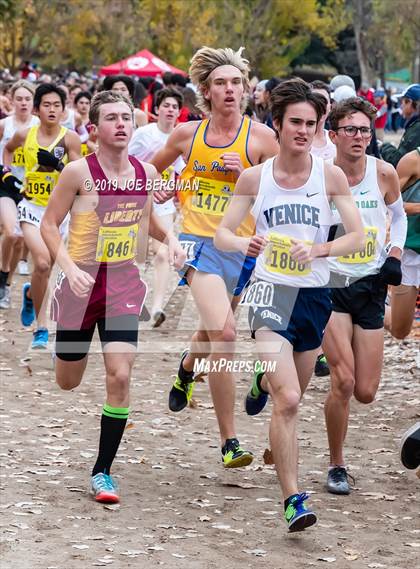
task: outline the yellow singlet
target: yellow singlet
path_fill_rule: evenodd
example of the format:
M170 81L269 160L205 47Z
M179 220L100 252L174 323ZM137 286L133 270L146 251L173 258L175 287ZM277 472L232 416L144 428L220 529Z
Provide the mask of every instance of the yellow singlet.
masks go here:
M182 185L180 185L179 197L182 208L183 219L182 224L182 232L205 237L214 237L217 228L226 210L234 191L236 179L234 173L224 170L222 155L226 152L237 152L240 156L242 164L246 168L252 166L247 154L247 142L251 125L250 117L244 116L237 134L234 140L226 146L216 147L208 145L205 140L209 123L208 119L201 121L194 136L188 161L181 175ZM243 236L253 235L255 223L250 213L237 230L237 234Z
M58 180L59 172L50 167L42 166L38 164L37 159L38 150L42 148L52 153L63 162L67 163L68 159L67 150L64 139L66 133L68 129L62 126L59 133L54 141L50 144L48 148L40 146L37 140L39 126L33 126L29 130L23 149L25 172L24 186L25 194L34 204L46 207L52 191Z

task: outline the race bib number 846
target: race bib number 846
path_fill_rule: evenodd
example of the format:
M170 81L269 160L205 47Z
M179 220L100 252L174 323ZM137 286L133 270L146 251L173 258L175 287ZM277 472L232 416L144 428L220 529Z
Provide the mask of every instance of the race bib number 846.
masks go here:
M98 262L106 262L110 263L130 260L135 257L136 252L138 225L133 225L122 227L100 227L95 260Z

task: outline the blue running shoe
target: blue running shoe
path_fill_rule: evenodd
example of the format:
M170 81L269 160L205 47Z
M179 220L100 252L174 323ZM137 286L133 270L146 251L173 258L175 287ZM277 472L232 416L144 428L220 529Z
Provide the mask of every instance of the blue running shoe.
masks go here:
M90 492L91 494L97 502L106 503L119 503L119 497L117 491L117 485L111 476L100 472L95 475L91 477L91 488Z
M255 371L252 384L250 389L246 396L245 401L245 409L247 414L251 416L259 414L264 408L267 402L268 398L268 393L263 390L260 386L260 382L264 372L261 372L261 363L258 361L255 366Z
M47 349L48 347L48 342L49 336L48 329L46 328L38 328L33 334L33 338L31 346L31 349Z
M288 523L289 532L293 532L302 531L306 528L316 523L317 519L315 513L306 507L305 501L310 497L305 493L297 494L291 497L284 514L287 525Z
M35 318L35 313L32 300L27 297L27 292L30 288L30 283L28 282L23 285L23 299L21 313L21 321L23 326L30 326L33 322Z

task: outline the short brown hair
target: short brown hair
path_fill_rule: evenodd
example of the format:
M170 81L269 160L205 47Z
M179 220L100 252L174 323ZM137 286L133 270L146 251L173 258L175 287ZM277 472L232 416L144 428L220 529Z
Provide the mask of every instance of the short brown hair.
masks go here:
M270 98L271 109L273 122L277 122L281 128L285 113L288 106L296 103L305 102L310 104L315 110L318 122L326 112L327 104L325 97L312 91L310 85L300 78L295 78L283 82L272 90Z
M334 106L329 115L329 118L331 130L336 131L339 126L339 122L343 119L356 113L359 112L363 113L371 122L375 119L377 111L375 107L365 99L358 97L352 97L342 101Z
M108 90L99 92L92 98L91 104L89 112L89 119L92 124L98 125L99 119L99 115L100 107L105 104L110 103L115 103L122 102L126 104L130 109L132 115L134 116L134 108L132 103L129 98L122 93Z
M314 81L310 83L310 85L311 89L322 90L323 90L330 94L331 93L331 89L329 85L323 81L319 80L314 80Z
M166 87L161 89L157 92L156 99L156 108L159 108L163 101L167 98L173 98L177 101L179 109L181 109L183 105L183 96L181 92L174 88Z

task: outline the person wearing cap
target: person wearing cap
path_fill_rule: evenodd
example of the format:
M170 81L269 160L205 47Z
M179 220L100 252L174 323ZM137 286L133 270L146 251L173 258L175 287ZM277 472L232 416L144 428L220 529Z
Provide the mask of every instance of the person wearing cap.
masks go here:
M331 79L330 83L330 87L332 92L336 91L339 87L346 86L351 87L355 92L355 85L354 81L350 76L346 75L336 75Z
M354 88L349 85L341 85L337 87L336 87L331 95L333 100L335 104L337 104L349 98L355 97L356 96L356 92Z
M368 82L364 81L361 85L357 92L357 95L362 98L366 100L372 104L374 104L374 89L370 87Z
M396 167L399 161L404 155L413 150L420 145L420 83L410 85L403 93L402 96L401 107L402 115L405 120L405 131L397 149L390 143L385 143L381 146L380 153L382 158Z

